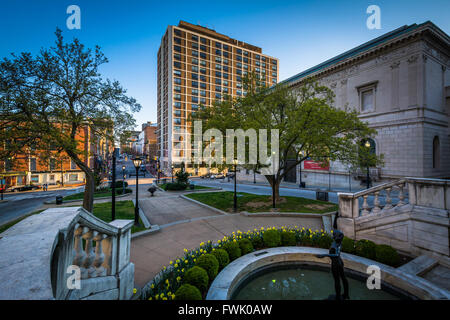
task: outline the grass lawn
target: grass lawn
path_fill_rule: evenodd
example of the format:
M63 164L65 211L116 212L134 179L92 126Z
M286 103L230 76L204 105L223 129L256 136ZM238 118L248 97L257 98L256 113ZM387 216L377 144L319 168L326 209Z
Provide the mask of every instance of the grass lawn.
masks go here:
M129 201L116 201L116 219L134 220L134 205L132 201L128 200ZM106 203L100 203L94 204L94 215L100 219L106 222L111 222L111 201ZM0 227L0 234L6 230L22 220L32 215L40 213L45 210L41 210L34 212ZM143 225L142 221L140 220L141 227L137 227L133 226L131 230L132 233L142 231L147 229Z
M82 200L84 196L84 190L83 192L77 193L64 197L63 200ZM109 197L113 196L112 195L112 191L110 190L106 191L98 191L94 193L94 198ZM121 194L117 193L122 191L121 187L119 191L117 187L116 189L116 194L119 195Z
M214 188L204 186L194 185L194 189L190 189L189 187L184 190L184 191L197 190L209 189L213 189ZM163 184L159 184L158 186L164 190L166 190L167 183ZM167 190L170 191L172 190ZM181 191L183 191L182 189Z
M280 209L280 212L318 213L324 213L338 210L338 205L332 203L298 197L294 197L284 196L275 206ZM265 195L257 195L245 193L237 193L237 202L239 211L256 212L269 212L272 207L272 201L271 196ZM227 212L233 212L233 202L234 192L209 192L207 193L201 193L186 195L190 198Z

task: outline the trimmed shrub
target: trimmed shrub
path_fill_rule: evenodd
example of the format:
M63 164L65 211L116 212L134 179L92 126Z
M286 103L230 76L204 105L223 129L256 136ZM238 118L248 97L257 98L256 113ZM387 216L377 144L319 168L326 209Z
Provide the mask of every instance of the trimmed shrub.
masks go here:
M287 231L285 232L281 232L281 245L284 246L296 246L296 237L294 232Z
M345 236L342 242L342 251L347 253L351 253L351 254L355 253L355 242L353 239L346 237Z
M200 290L196 287L192 285L188 284L183 284L176 290L175 295L175 300L202 300L202 296Z
M203 293L206 292L207 287L209 282L208 274L206 270L200 267L196 266L194 266L187 271L183 279L184 284L189 284L194 286L198 288L202 294Z
M240 257L241 255L241 250L238 243L236 242L231 241L229 242L228 242L223 245L223 249L226 250L229 256L230 261L232 261Z
M373 242L369 240L360 240L355 243L355 251L356 255L364 257L372 260L376 258L376 244Z
M213 282L212 281L217 275L219 267L219 263L217 259L214 255L210 254L205 254L197 258L196 266L203 268L208 273L209 281Z
M241 239L238 241L240 249L241 249L241 254L243 255L247 254L251 252L253 252L254 249L252 243L249 239L243 238L245 239Z
M391 246L382 244L383 245L376 245L375 252L376 257L376 261L392 266L397 266L399 262L399 256L397 251L393 248Z
M328 234L324 234L326 235L321 235L316 241L317 245L321 248L327 249L330 248L331 245L333 241L333 238Z
M260 235L256 235L252 237L251 240L253 246L255 250L263 248L264 244L261 236Z
M265 246L268 247L276 247L280 245L281 243L281 236L279 230L277 230L271 229L264 232L263 237L263 241Z
M213 251L212 252L212 253L216 258L218 260L219 266L219 270L222 270L225 266L229 264L230 261L228 253L223 249L217 249Z
M176 191L185 190L187 188L187 184L175 182L176 183L168 183L166 184L164 189L167 191Z
M115 182L115 185L116 189L119 188L123 188L123 184L124 182L121 180L119 180ZM125 181L125 188L127 188L128 187L128 183ZM112 183L111 184L112 186Z
M119 195L123 194L123 190L122 188L120 189L116 189L116 194L120 194ZM125 194L133 193L132 192L132 190L130 189L125 189Z

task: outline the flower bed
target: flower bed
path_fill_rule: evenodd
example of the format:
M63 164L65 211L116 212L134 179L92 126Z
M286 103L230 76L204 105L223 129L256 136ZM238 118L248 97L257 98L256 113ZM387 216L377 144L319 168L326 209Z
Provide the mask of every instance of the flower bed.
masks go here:
M292 228L283 227L279 228L272 227L250 230L246 232L236 231L213 244L213 241L202 242L198 248L191 250L184 249L184 257L169 262L169 266L165 266L149 285L144 288L140 298L151 300L195 300L204 299L212 282L220 271L230 262L248 253L265 248L283 246L307 246L328 249L332 242L332 235L321 230L312 231L311 229L300 228L296 226ZM355 241L345 237L341 251L364 257L392 266L397 267L399 262L399 256L396 250L386 245L378 245L368 240Z

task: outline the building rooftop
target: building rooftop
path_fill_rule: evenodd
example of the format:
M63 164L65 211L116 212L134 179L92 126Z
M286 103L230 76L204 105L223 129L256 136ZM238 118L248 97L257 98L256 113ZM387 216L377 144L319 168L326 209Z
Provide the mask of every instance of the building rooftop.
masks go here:
M281 83L287 83L291 84L315 73L337 64L346 60L351 59L378 46L382 45L392 40L422 28L428 28L432 29L439 34L449 40L449 36L430 21L426 21L426 22L419 24L406 25L389 32L341 54L336 56L317 65L280 82Z
M199 25L196 25L180 20L178 27L211 37L220 41L226 42L234 45L242 47L255 52L262 53L262 48L237 40L231 38L223 34L219 33L212 29L207 28Z

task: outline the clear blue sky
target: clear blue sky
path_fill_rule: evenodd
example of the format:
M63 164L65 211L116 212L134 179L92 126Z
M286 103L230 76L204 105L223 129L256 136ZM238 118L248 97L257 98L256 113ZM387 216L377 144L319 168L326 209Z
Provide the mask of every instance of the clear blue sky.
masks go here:
M362 1L358 0L344 1L259 0L255 1L235 0L219 1L129 0L125 1L111 0L0 0L0 57L8 56L12 52L30 51L35 54L40 48L52 45L55 39L54 32L57 26L63 30L63 35L69 39L77 37L88 46L100 45L110 62L100 70L105 77L119 80L129 93L139 101L143 108L135 117L138 125L147 121L156 121L156 73L157 51L162 37L168 25L175 25L181 20L203 25L234 38L261 47L263 52L280 59L280 81L389 31L406 24L420 23L430 20L450 35L450 0L406 1ZM66 26L66 9L71 3L81 7L81 30L68 30ZM366 27L367 7L372 4L381 7L381 30L370 30Z

